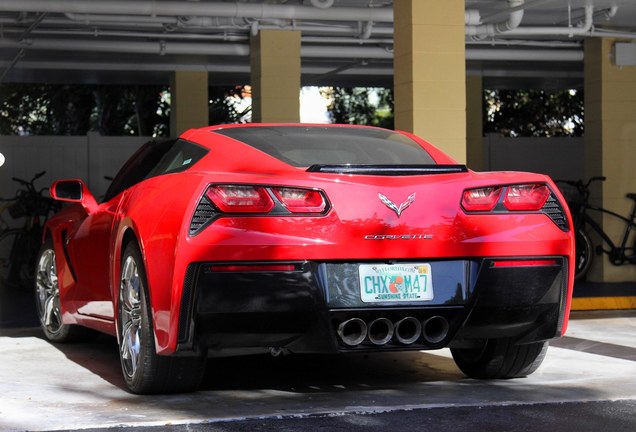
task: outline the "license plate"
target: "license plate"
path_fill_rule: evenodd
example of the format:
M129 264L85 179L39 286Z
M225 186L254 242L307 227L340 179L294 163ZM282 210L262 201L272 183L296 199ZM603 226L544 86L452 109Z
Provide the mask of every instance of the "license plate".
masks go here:
M359 266L359 277L362 302L368 303L393 302L405 302L428 301L433 299L432 273L430 264L424 263L407 263L405 264L364 264Z

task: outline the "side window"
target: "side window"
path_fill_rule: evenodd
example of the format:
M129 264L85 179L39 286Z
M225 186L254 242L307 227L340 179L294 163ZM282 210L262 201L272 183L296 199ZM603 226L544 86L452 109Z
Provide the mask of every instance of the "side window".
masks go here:
M113 180L103 200L108 201L126 189L145 179L159 175L183 171L187 169L208 153L206 149L195 144L179 139L158 142L152 141L145 144L125 163Z
M147 178L164 174L174 173L183 171L187 169L202 158L207 153L206 149L190 142L178 139L155 166L146 177Z
M171 149L175 141L173 140L165 141L151 141L143 145L123 166L114 178L103 199L104 202L108 201L126 189L145 179L161 160L166 153Z

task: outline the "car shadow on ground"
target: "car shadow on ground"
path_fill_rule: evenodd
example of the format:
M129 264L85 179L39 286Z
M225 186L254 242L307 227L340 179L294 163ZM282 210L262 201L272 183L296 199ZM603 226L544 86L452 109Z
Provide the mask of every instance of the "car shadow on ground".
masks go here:
M206 372L201 390L245 390L268 389L302 393L325 392L342 392L351 390L392 389L418 382L462 380L463 376L451 359L417 351L415 352L351 354L315 355L304 354L274 357L267 355L212 359L208 360Z
M410 352L398 352L355 354L311 355L307 354L272 356L268 354L237 357L211 358L207 361L205 374L199 391L254 390L275 390L304 393L321 392L340 392L356 389L390 389L418 382L443 381L456 381L464 377L450 358L430 353L414 351ZM95 374L114 386L126 390L119 362L117 340L113 337L98 333L91 341L59 344L46 341L39 327L0 329L0 337L24 338L33 337L43 340L59 351L69 360Z

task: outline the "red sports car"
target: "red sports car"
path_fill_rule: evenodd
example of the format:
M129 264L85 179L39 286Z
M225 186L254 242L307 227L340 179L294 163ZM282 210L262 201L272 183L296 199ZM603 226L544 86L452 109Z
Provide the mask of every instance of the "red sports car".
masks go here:
M548 176L516 172L472 172L425 141L408 133L369 127L334 125L258 124L216 126L187 131L179 139L147 143L134 154L117 174L103 199L98 202L80 179L56 181L50 188L54 199L73 202L48 221L38 262L36 289L39 318L46 337L53 342L68 341L95 329L117 337L125 384L135 393L191 391L200 383L207 357L261 353L332 353L427 350L449 347L460 370L473 378L508 378L530 375L542 361L550 339L565 334L573 284L573 239L571 219L562 196Z

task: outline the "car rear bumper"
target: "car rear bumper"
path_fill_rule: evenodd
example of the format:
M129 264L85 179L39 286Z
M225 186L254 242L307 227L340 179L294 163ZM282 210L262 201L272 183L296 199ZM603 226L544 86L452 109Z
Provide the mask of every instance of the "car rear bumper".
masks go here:
M232 355L263 352L329 353L359 351L436 349L448 346L464 346L474 340L489 338L513 338L521 344L559 337L563 328L568 294L567 259L563 257L525 257L521 258L489 258L430 262L432 273L433 299L424 301L388 303L363 303L360 293L359 263L328 262L247 263L194 263L189 266L185 280L180 313L177 351L185 353L203 348L211 355Z

